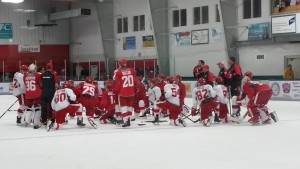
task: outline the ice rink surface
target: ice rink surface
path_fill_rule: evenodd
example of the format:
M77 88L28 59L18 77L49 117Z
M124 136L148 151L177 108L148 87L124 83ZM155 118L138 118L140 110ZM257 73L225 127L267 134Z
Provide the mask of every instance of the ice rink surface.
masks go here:
M187 120L188 125L186 128L170 126L167 122L156 125L148 123L144 126L138 126L135 124L129 129L124 129L111 125L100 125L98 122L98 129L92 129L89 125L85 128L77 128L75 119L69 120L69 124L64 126L63 130L46 132L45 128L34 130L30 127L21 127L16 125L16 117L17 113L15 111L7 112L0 120L0 169L30 169L34 168L47 169L299 169L300 165L300 102L272 101L269 104L269 108L276 111L280 121L276 123L259 126L252 126L246 122L239 124L213 124L209 127L205 127L198 123L194 124ZM17 99L12 96L8 96L0 95L0 116ZM186 99L186 104L191 106L191 99ZM17 110L17 104L10 109ZM246 110L242 109L242 116Z

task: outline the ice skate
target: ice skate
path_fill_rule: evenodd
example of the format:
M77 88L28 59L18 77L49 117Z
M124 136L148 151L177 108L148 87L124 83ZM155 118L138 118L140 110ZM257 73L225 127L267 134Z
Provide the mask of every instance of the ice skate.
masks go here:
M130 127L131 123L130 125L130 122L131 121L129 117L126 121L127 122L123 122L125 123L121 126L124 128Z
M180 118L178 120L179 124L180 124L184 127L188 126L187 125L184 119Z
M17 115L17 122L16 120L17 125L21 125L21 117L18 117Z
M77 118L77 125L80 127L85 127L85 124L83 123L83 119L79 120L81 119Z

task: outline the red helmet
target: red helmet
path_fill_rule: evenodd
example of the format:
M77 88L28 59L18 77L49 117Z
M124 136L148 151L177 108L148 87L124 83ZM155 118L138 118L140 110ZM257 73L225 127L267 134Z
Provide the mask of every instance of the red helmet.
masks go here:
M253 73L250 71L247 71L245 74L245 76L249 77L251 80L253 76Z
M85 83L86 82L91 84L93 80L93 78L89 76L88 75L85 79Z
M199 77L198 82L200 85L205 85L206 83L206 79L204 78L200 78Z
M124 67L128 66L127 65L127 59L123 58L120 58L118 61L119 66Z
M155 85L157 84L155 83L157 83L155 79L151 79L147 81L149 82L147 83L151 83Z
M63 88L70 88L71 86L70 82L69 81L65 81L63 84Z
M69 82L71 87L74 87L74 80L68 80L68 82Z
M169 83L173 83L174 81L174 77L172 76L168 76L166 79L167 82Z
M93 85L98 86L98 81L94 80L92 82Z
M165 79L165 75L161 74L158 74L158 77L162 79Z
M28 70L28 66L26 65L22 65L21 68L22 71L27 72Z
M108 89L112 89L113 87L113 81L111 80L107 80L106 82L106 86Z
M178 73L175 77L175 79L177 79L181 80L182 76L179 74Z
M223 78L221 76L217 76L215 79L215 81L219 84L223 84Z

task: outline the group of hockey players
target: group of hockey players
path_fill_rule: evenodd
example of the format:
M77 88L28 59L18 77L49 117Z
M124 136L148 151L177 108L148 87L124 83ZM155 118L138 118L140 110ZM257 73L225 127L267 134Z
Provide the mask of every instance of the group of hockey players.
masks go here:
M268 85L252 82L252 73L247 71L242 79L241 69L233 62L228 70L224 67L224 62L219 62L220 71L219 75L215 77L209 70L209 66L204 64L204 61L194 68L194 74L197 78L197 82L192 92L193 105L190 109L184 102L186 95L185 85L181 82L182 78L180 75L170 76L166 77L162 74L158 74L157 78L147 80L148 90L146 90L143 77L137 77L133 69L127 66L127 61L124 57L118 60L119 67L114 72L113 80L107 80L103 89L100 89L97 82L91 76L86 77L85 81L80 83L75 86L73 80L66 81L60 86L56 84L56 90L47 109L52 113L44 114L45 118L41 117L41 99L43 84L40 72L36 72L36 67L33 63L29 67L25 65L21 66L21 71L16 73L13 80L13 93L18 99L20 106L18 110L17 123L19 125L27 126L32 123L36 129L44 125L48 131L51 129L61 129L63 125L68 123L68 120L77 117L77 124L80 128L85 126L83 119L83 113L85 110L86 119L93 128L97 128L96 118L102 124L115 124L127 129L136 118L146 118L153 115L151 122L157 124L165 120L159 120L163 117L168 117L171 125L186 127L186 119L191 120L190 116L195 116L200 113L199 120L201 124L208 127L213 123L240 123L247 115L250 117L248 121L253 124L271 123L271 119L278 121L276 114L268 111L267 104L271 97L272 91ZM239 112L241 104L247 99L247 111L241 119ZM239 79L241 84L237 83Z

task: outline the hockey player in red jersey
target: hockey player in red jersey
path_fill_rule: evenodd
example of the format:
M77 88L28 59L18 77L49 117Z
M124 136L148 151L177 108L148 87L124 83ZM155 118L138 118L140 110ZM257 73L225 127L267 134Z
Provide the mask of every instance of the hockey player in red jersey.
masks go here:
M215 120L213 121L218 122L219 122L219 118L222 123L228 123L228 117L227 119L228 109L227 105L228 101L228 90L226 86L224 86L224 82L222 77L219 76L215 78L215 83L216 81L214 88L213 88L217 95L217 99L219 102L219 104L217 108L216 109Z
M162 100L158 101L157 102L157 106L160 107L166 108L169 111L170 115L169 117L171 121L171 124L176 126L181 125L185 127L186 127L186 123L179 115L181 111L180 109L179 86L176 84L174 84L174 77L170 76L168 76L167 79L167 83L164 88L165 96L165 101ZM157 117L155 117L154 122L156 122L158 121Z
M94 121L95 104L94 103L95 93L98 93L98 90L95 85L92 84L93 79L89 76L87 77L86 77L85 81L78 84L75 88L75 94L76 92L78 96L79 94L79 103L80 103L85 107L86 111L86 115L88 119L88 121L91 125L92 127L97 128L97 126ZM82 115L78 114L77 113L78 118L77 121L77 125L80 126L84 125L83 123L83 119Z
M275 113L269 113L267 106L268 102L270 99L272 95L272 90L268 84L257 83L251 81L252 77L252 72L249 71L245 73L245 76L248 77L248 81L245 81L242 87L243 93L241 97L237 97L237 103L241 103L241 101L246 97L250 98L247 104L247 113L249 117L251 118L247 121L253 124L271 123L270 122L272 117L274 121L278 121L277 116Z
M95 105L95 114L97 117L101 116L101 112L102 113L101 109L99 109L101 104L102 94L102 90L99 88L98 83L96 80L93 80L92 84L96 86L98 93L95 93L94 103Z
M129 127L130 125L130 116L132 115L133 109L133 105L135 93L137 89L137 82L136 75L133 69L127 67L127 61L125 58L121 58L118 62L119 66L120 66L115 73L114 90L118 98L118 103L124 123L121 127Z
M24 101L25 94L26 88L24 82L24 72L25 74L28 70L28 66L26 65L22 65L21 67L21 71L14 74L12 85L13 89L13 95L18 98L19 107L17 111L18 115L17 116L17 121L16 121L18 125L21 125L21 119L23 115L23 111L24 111L26 107Z
M114 116L115 114L116 100L116 96L113 91L113 81L111 80L107 80L105 85L105 89L102 94L102 96L100 108L103 112L105 112L99 119L101 124L106 124L109 122L113 123L114 125L116 122L116 120Z
M32 120L34 124L34 129L36 129L40 127L41 123L40 124L41 112L41 74L37 72L35 64L31 64L28 69L28 73L24 73L24 82L26 87L25 98L25 104L28 108L27 107L26 112L23 116L21 123L25 125L25 126L29 124L30 124Z
M74 90L70 89L70 82L66 81L65 81L61 89L58 89L55 93L51 103L51 106L53 110L53 116L55 119L55 123L51 123L47 125L47 130L54 129L58 130L58 129L62 128L63 123L65 122L65 118L67 113L72 113L81 112L82 114L82 106L79 102L79 104L71 104L71 102L73 102L76 100L76 96L73 91Z
M140 117L138 116L142 115L145 110L145 101L147 100L146 95L146 89L142 81L143 79L143 77L138 77L138 81L137 90L135 96L133 108L134 108L134 116L132 118L133 121L134 119Z
M214 82L214 74L213 73L209 71L209 66L208 65L204 65L203 68L202 78L205 78L207 84L211 85L213 88Z
M203 125L207 127L209 127L212 122L212 111L216 108L218 104L215 99L216 95L216 93L213 89L211 85L206 84L206 82L205 78L200 78L198 79L198 83L199 85L195 88L193 90L192 95L193 101L193 105L191 113L194 117L196 115L196 111L198 106L200 107L201 113L201 120Z

